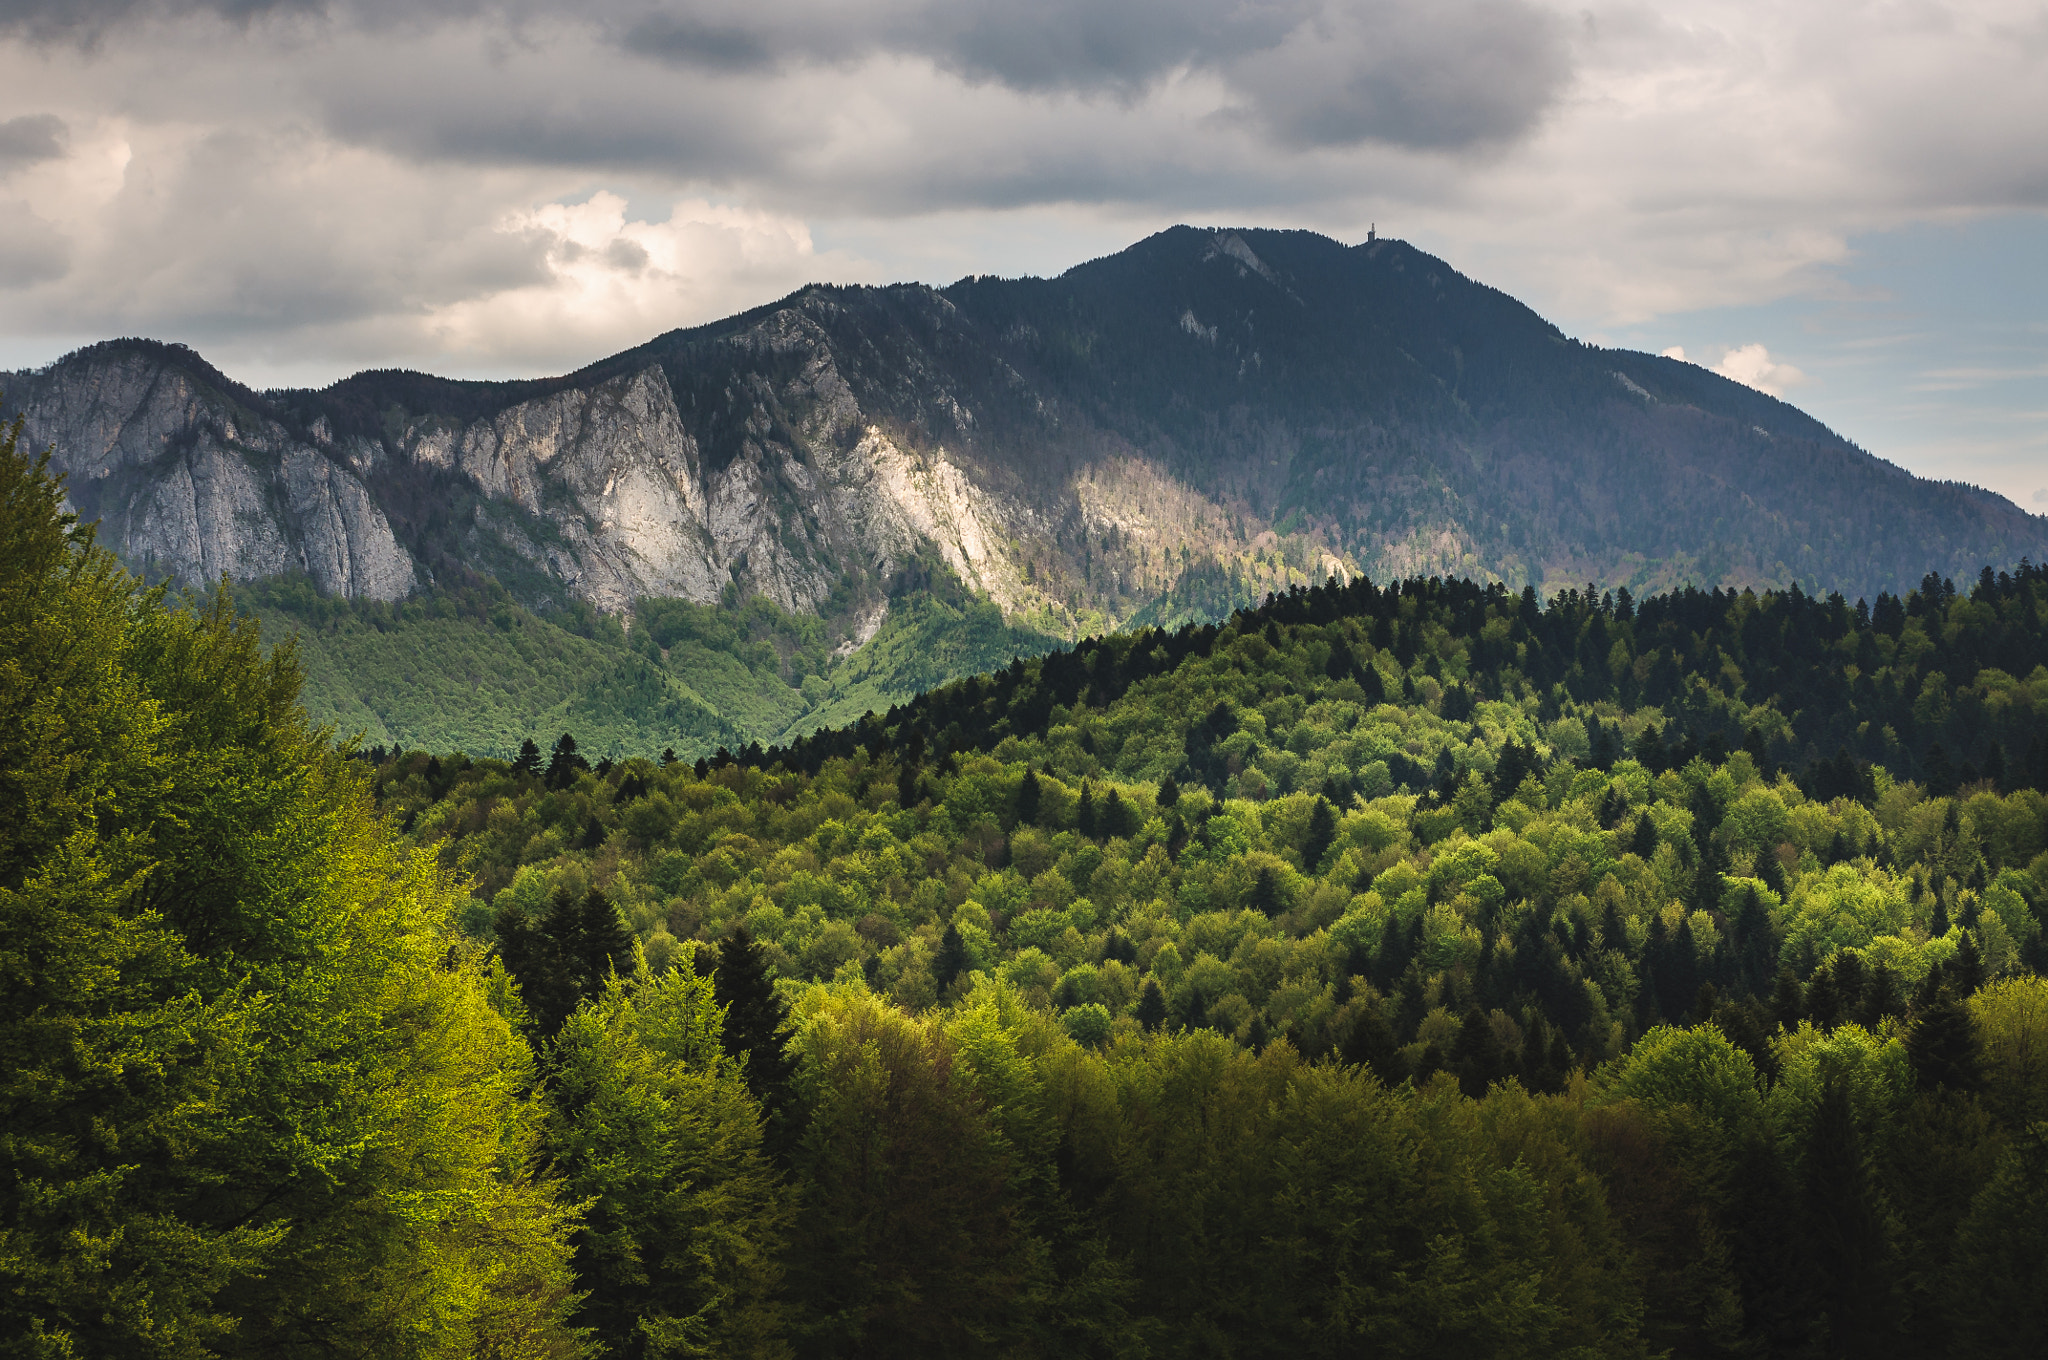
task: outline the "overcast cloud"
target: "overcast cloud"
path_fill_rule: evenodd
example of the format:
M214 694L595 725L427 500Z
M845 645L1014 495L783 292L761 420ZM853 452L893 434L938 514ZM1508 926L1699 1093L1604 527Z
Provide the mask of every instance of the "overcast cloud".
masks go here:
M1828 377L1793 336L1691 334L1689 318L1794 299L1839 299L1859 239L1925 224L2048 209L2048 5L2012 0L1823 3L1459 0L612 0L569 6L527 0L0 0L0 364L34 363L108 333L184 339L250 382L328 380L361 365L396 363L487 375L562 371L677 324L709 320L817 279L868 281L1055 270L1178 220L1310 227L1358 240L1369 222L1426 246L1585 334L1655 331L1744 381L1825 405ZM2034 488L1982 476L2028 504ZM2013 400L2048 406L2038 382Z

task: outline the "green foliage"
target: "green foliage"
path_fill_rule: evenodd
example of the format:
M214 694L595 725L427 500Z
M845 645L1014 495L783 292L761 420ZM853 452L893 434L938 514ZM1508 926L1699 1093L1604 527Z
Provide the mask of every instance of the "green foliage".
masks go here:
M592 1206L577 1238L578 1276L587 1293L580 1314L610 1355L625 1358L787 1356L775 1297L788 1218L787 1195L762 1150L758 1113L739 1066L724 1055L711 984L686 968L658 976L610 977L596 997L569 1017L551 1046L545 1146L569 1196Z
M2034 683L1999 680L2041 653L2040 579L2031 569L1957 603L1936 585L1833 642L1920 637L1910 660L1943 680L1828 690L1826 664L1797 660L1833 607L1751 596L1552 606L1456 584L1294 595L1218 629L1106 640L953 685L851 728L711 762L584 761L566 738L515 762L413 751L364 768L307 723L288 646L265 654L226 598L195 615L136 589L59 514L55 487L11 450L0 462L0 1046L0 1320L19 1355L614 1356L1872 1354L2002 1353L2037 1328L2048 986L2039 974L2048 806L2032 777ZM1981 700L1972 723L2019 757L1947 794L1846 753L1774 769L1788 740L1901 697L1926 725ZM764 630L719 645L791 677L813 642ZM674 654L724 622L683 612L662 623ZM1684 624L1687 656L1607 665ZM1778 609L1816 629L1766 636Z
M266 655L226 601L199 615L168 609L161 591L143 593L59 511L59 489L7 436L0 448L0 966L0 1281L0 1332L11 1355L572 1356L583 1348L564 1320L574 1297L565 1240L575 1216L533 1172L538 1133L530 1053L492 1002L492 977L479 953L448 932L458 892L430 855L405 846L373 815L360 770L333 751L296 706L297 674L289 647Z
M993 606L937 586L896 598L873 639L847 656L834 655L819 619L786 614L761 596L726 608L652 597L636 603L629 632L582 609L543 617L527 611L497 584L431 592L393 605L320 597L302 577L254 583L237 597L275 639L293 639L304 676L303 702L316 721L361 736L366 745L464 749L474 754L509 755L536 733L572 731L588 756L674 749L687 760L756 742L773 744L880 710L961 674L1003 666L1013 655L1042 653L1055 639L1005 623Z

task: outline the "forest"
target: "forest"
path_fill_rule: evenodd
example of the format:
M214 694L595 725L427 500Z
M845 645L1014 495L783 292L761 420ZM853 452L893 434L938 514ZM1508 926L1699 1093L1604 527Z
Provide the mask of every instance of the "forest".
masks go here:
M0 1349L39 1356L501 1356L2026 1355L2048 1321L2048 726L2048 575L2029 564L1858 603L1794 592L1522 593L1462 580L1328 583L1207 624L1094 638L776 748L588 761L570 733L537 732L510 762L451 751L366 751L306 718L293 646L268 648L225 592L197 605L137 586L62 508L60 486L8 439L0 464L0 1202Z

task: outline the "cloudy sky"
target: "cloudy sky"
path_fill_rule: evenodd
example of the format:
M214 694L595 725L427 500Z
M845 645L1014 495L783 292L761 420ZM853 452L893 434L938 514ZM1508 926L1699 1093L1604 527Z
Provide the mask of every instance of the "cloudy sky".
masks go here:
M1804 0L842 0L0 0L0 368L35 366L89 340L130 333L184 341L252 385L325 382L360 367L400 365L481 377L560 372L679 324L709 320L818 279L858 282L1055 272L1175 222L1308 227L1357 241L1371 222L1526 300L1576 336L1686 357L1801 404L1865 447L1924 474L1966 479L2048 512L2048 10L2042 0Z

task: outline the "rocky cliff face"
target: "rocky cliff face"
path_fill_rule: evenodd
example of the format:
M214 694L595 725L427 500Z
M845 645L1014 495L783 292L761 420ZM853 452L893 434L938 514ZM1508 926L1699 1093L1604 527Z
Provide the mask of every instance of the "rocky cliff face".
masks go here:
M513 384L455 383L408 373L364 373L320 392L252 393L184 349L113 341L0 383L35 444L52 446L75 505L132 566L195 583L303 571L327 592L389 600L468 571L494 575L535 605L580 600L614 613L651 594L711 603L734 591L830 618L849 644L872 632L894 584L943 564L976 591L1048 633L1118 624L1196 574L1244 593L1344 570L1494 574L1517 586L1800 583L1864 594L2048 551L2048 522L1976 489L1921 482L1868 456L1793 409L1684 364L1576 345L1513 301L1394 241L1350 249L1308 234L1172 231L1055 280L968 280L951 288L813 289L723 323L668 335L564 378Z
M137 570L195 583L304 571L326 592L388 600L403 597L418 584L412 558L397 542L389 522L354 470L325 450L291 435L278 423L152 349L111 346L68 359L41 375L19 375L5 382L6 397L21 408L30 445L51 447L75 508L102 523L102 539Z

